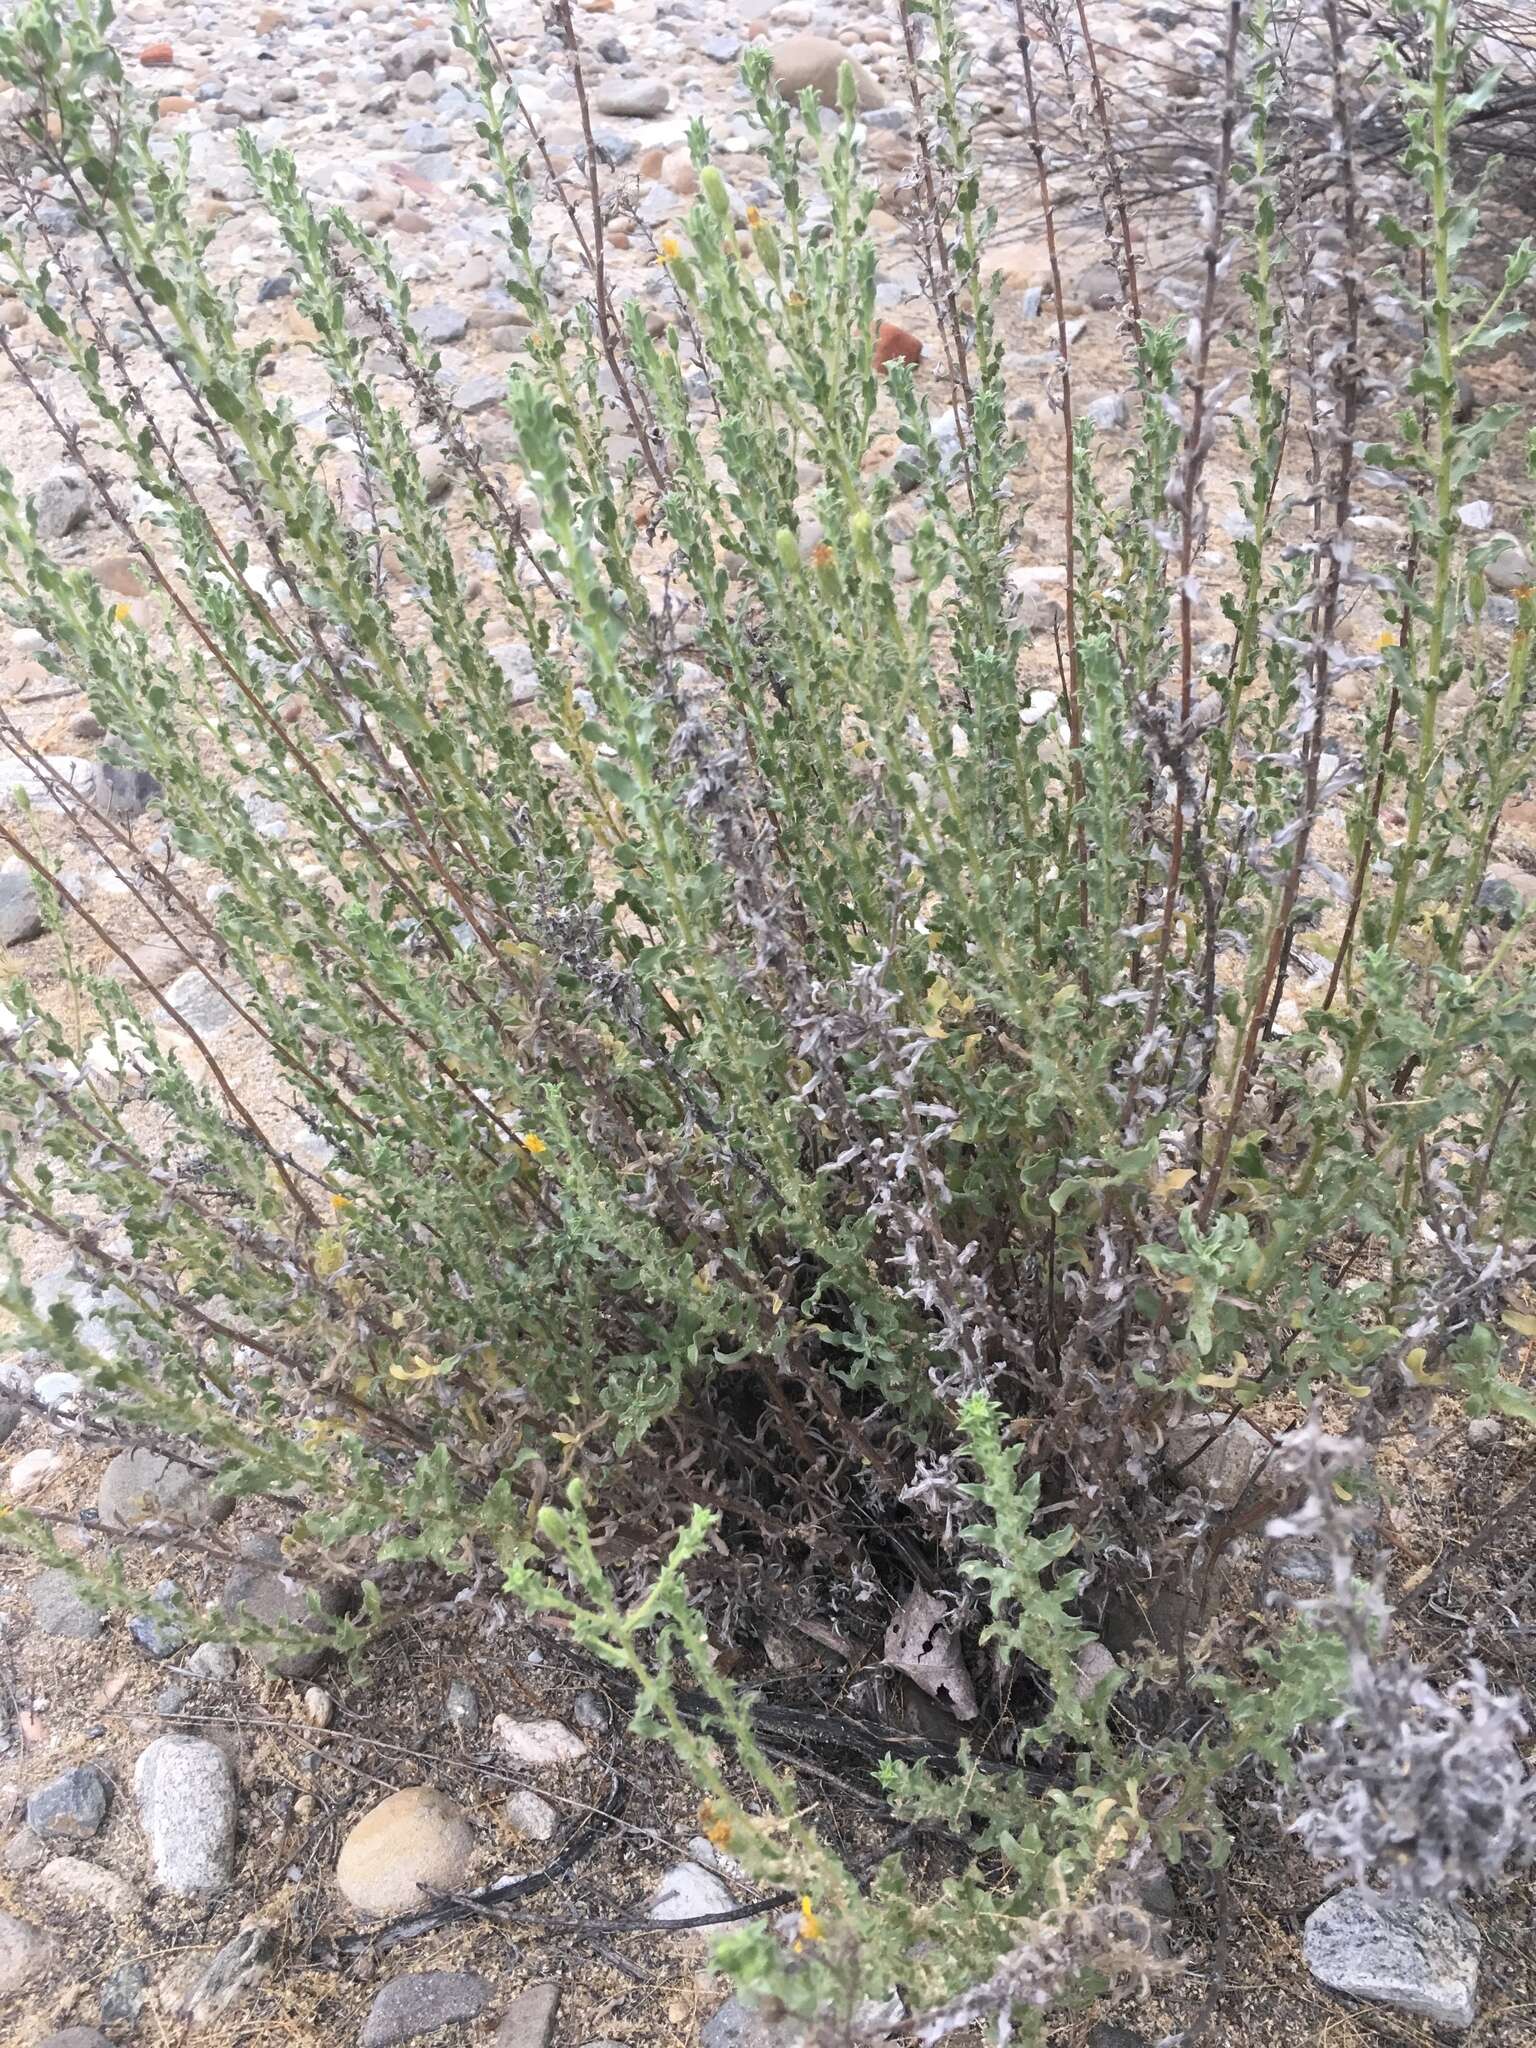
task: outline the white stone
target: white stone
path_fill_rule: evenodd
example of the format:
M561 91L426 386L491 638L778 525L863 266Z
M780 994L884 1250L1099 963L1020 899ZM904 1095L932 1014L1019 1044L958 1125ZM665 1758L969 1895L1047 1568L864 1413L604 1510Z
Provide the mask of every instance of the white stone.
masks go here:
M531 1789L519 1787L510 1794L505 1804L504 1815L508 1826L520 1837L538 1843L547 1843L553 1839L558 1829L559 1814L550 1803Z
M738 1904L719 1877L691 1860L679 1863L666 1873L652 1897L647 1909L648 1918L660 1922L686 1921L729 1912Z
M51 1447L43 1446L26 1453L11 1466L7 1480L8 1489L13 1495L21 1496L36 1490L62 1463L62 1455Z
M542 1768L579 1760L587 1754L586 1745L576 1733L555 1719L518 1719L501 1713L493 1721L493 1734L500 1750L512 1762L531 1768Z
M34 1383L33 1392L40 1403L50 1410L76 1401L83 1391L85 1385L78 1375L64 1370L54 1370L41 1373Z

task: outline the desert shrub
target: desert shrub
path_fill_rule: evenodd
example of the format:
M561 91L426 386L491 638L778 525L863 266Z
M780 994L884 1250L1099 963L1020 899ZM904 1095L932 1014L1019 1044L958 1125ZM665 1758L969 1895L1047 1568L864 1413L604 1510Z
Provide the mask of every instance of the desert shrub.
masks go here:
M1067 499L1063 608L1052 622L1016 572L1027 505L960 44L944 0L913 9L916 242L935 302L947 410L905 362L876 365L877 266L851 73L839 112L777 99L761 54L745 66L777 204L746 207L693 133L700 196L658 248L655 301L608 290L598 190L567 182L575 284L534 230L536 146L473 5L461 13L524 348L502 396L514 467L478 444L385 251L247 137L245 169L281 233L330 411L317 439L207 263L186 161L147 126L92 6L27 5L0 37L26 154L2 257L50 342L45 365L0 330L3 349L140 566L151 623L51 557L15 484L0 485L0 563L10 615L89 696L123 767L150 773L173 851L70 787L7 721L38 788L239 1019L274 1078L269 1101L228 1071L194 975L157 990L61 871L41 809L0 833L39 872L69 964L69 1003L9 988L0 1057L5 1212L59 1244L101 1290L105 1346L11 1275L8 1303L31 1340L90 1385L89 1426L178 1451L285 1512L291 1553L345 1562L369 1589L344 1641L427 1577L504 1580L634 1684L639 1725L678 1747L750 1872L804 1901L793 1927L734 1930L720 1952L745 1984L850 2037L896 1984L930 2040L979 2019L1025 2035L1053 2005L1151 1965L1135 1887L1150 1858L1223 1857L1222 1787L1286 1767L1299 1732L1327 1722L1330 1810L1346 1814L1376 1625L1283 1611L1213 1628L1223 1571L1269 1516L1299 1509L1321 1454L1253 1468L1224 1501L1200 1486L1211 1456L1274 1439L1318 1401L1348 1411L1355 1477L1436 1398L1530 1418L1500 1359L1531 1263L1533 994L1524 926L1486 876L1504 803L1529 783L1531 598L1471 496L1509 417L1461 402L1466 365L1512 330L1527 252L1488 306L1457 282L1477 207L1450 182L1462 59L1442 0L1385 56L1408 141L1397 214L1377 220L1351 145L1357 57L1327 13L1329 163L1299 194L1271 144L1278 73L1268 12L1233 9L1221 158L1203 202L1204 253L1177 320L1153 319L1117 231L1135 409L1121 479L1073 399L1058 276ZM980 1742L959 1770L889 1758L879 1786L939 1868L843 1856L754 1734L751 1687L720 1676L719 1651L799 1623L885 1652ZM1018 20L1027 96L1060 60L1094 135L1088 55L1053 8ZM1229 571L1210 594L1216 430L1239 452ZM472 562L434 502L429 441L470 507ZM1379 560L1355 520L1386 503L1402 538ZM1515 1718L1494 1712L1492 1780L1511 1783ZM1330 1855L1355 1856L1348 1825L1315 1822ZM1116 160L1101 141L1106 218L1116 230ZM1380 643L1344 644L1353 614L1380 619ZM117 959L101 974L76 948L85 930Z

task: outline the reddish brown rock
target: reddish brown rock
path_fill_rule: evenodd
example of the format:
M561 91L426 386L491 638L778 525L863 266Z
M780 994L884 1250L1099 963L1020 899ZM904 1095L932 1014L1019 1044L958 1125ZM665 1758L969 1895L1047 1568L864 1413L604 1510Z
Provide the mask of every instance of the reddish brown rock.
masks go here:
M139 54L139 63L148 68L168 68L174 63L174 53L170 42L158 41L146 45Z
M431 181L409 166L394 162L388 162L382 167L388 176L416 196L424 198L432 197L436 189Z
M892 322L882 321L877 324L873 366L882 375L892 362L899 361L914 365L920 362L923 354L923 344L916 336Z

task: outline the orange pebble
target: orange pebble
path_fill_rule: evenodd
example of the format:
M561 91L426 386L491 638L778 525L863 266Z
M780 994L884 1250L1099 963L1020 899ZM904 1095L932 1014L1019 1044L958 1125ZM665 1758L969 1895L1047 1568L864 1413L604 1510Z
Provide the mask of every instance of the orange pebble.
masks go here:
M144 46L139 55L139 61L143 66L151 68L169 68L174 62L173 48L169 42L161 41Z

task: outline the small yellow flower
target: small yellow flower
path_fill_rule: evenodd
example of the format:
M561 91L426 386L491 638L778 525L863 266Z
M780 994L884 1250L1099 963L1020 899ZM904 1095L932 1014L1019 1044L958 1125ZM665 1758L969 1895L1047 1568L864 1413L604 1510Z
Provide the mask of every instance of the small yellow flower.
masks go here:
M760 210L756 205L748 204L746 211L746 218L749 229L756 229L761 225L762 217Z
M332 1193L329 1197L330 1204L334 1213L339 1216L348 1210L352 1205L350 1199L338 1193Z
M675 263L681 256L681 246L675 237L669 234L664 234L659 238L658 245L659 260L664 264Z
M824 1931L821 1923L813 1908L811 1895L803 1895L800 1902L800 1922L795 1946L799 1948L805 1943L823 1939Z
M730 1818L719 1815L711 1799L704 1799L698 1807L698 1821L705 1838L717 1848L726 1848L732 1837L733 1830Z
M1396 632L1389 630L1385 630L1378 635L1376 644L1378 651L1386 651L1398 645L1398 636Z
M530 1132L521 1135L519 1141L525 1150L532 1156L537 1157L543 1155L548 1149L547 1145L537 1134Z

